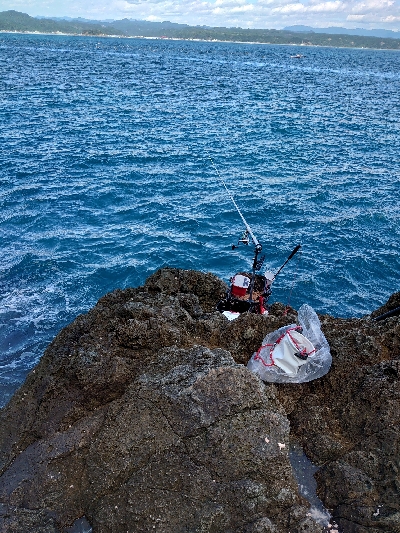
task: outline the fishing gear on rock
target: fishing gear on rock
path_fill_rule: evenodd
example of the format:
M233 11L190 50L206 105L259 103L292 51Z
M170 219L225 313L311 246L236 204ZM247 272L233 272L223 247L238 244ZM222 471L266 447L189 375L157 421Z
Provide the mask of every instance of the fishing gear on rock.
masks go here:
M251 240L254 245L254 254L252 268L251 272L241 272L234 275L230 281L230 286L224 298L218 302L217 309L222 313L230 320L237 318L242 312L250 312L260 314L268 314L267 303L272 293L271 286L273 282L285 266L301 248L300 244L296 246L282 265L275 273L267 271L262 275L258 273L261 269L265 260L265 254L261 256L262 246L256 237L239 208L233 196L226 185L212 159L208 153L208 156L223 186L236 209L245 226L245 230L239 239L237 245L232 245L232 250L234 250L242 244L249 245Z

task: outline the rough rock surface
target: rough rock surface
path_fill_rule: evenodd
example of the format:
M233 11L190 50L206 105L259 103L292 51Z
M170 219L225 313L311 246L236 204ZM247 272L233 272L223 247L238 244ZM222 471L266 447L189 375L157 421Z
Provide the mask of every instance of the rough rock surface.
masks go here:
M144 287L106 294L88 314L80 316L57 336L24 384L1 413L0 454L0 530L5 533L66 532L76 519L85 515L96 532L163 532L318 533L323 529L308 516L306 503L299 495L289 460L289 422L272 386L266 386L243 365L268 331L294 320L294 314L282 317L282 307L277 305L269 317L243 315L233 325L214 310L215 300L225 289L224 283L210 274L164 268L148 279Z
M321 379L302 385L280 385L276 388L278 397L285 408L291 423L291 434L299 439L308 457L321 468L316 475L319 495L344 533L400 533L400 317L393 317L377 322L372 319L400 305L400 293L395 293L389 300L386 305L364 318L347 320L324 316L320 317L323 330L330 345L333 361L330 372Z
M344 320L321 315L322 328L330 344L333 357L332 370L321 379L303 385L265 385L244 366L267 333L296 320L296 312L290 308L285 315L281 304L274 304L268 317L246 314L231 323L213 309L226 287L215 275L164 268L149 278L143 288L114 291L102 298L88 314L80 316L57 336L25 383L0 413L0 531L7 533L65 532L78 517L86 516L96 533L148 532L177 533L320 533L324 530L308 516L306 503L299 495L288 458L289 438L296 439L319 469L317 476L319 494L344 533L400 533L399 377L400 365L400 317L392 317L377 323L369 318ZM400 305L399 292L371 316L376 316Z

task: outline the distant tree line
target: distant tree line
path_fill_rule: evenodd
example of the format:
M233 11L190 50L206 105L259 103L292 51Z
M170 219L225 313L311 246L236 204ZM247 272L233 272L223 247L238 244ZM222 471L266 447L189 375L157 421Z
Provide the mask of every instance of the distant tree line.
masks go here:
M88 34L95 35L117 35L124 36L123 32L115 28L111 29L108 24L96 21L90 22L83 22L78 20L68 21L43 18L38 19L17 11L12 10L8 11L0 12L0 31L17 32L63 33L82 35Z
M39 19L16 11L5 11L0 13L0 31L19 32L64 33L79 35L147 37L206 40L249 42L276 44L308 45L356 48L392 49L400 50L400 39L356 35L336 34L267 29L250 29L200 26L193 26L168 22L154 22L130 20L126 19L111 22L95 21L89 21L80 19L68 20L58 20L43 18Z

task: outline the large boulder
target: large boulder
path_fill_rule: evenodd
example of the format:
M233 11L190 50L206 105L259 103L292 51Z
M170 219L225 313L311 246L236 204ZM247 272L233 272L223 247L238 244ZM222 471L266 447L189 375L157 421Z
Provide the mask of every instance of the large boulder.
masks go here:
M3 533L66 532L76 519L85 516L96 532L203 532L318 533L323 529L308 516L306 502L299 496L289 459L289 422L273 386L265 385L243 365L267 333L296 319L293 310L283 316L281 305L276 305L269 316L244 315L231 324L213 308L225 288L222 282L210 274L163 268L150 278L143 288L116 291L107 295L88 313L79 317L55 338L37 366L1 413L0 452L0 528Z
M244 314L231 323L213 309L227 287L213 275L167 268L154 273L141 288L115 291L102 298L94 308L60 332L23 385L0 414L0 530L6 533L67 532L76 519L86 516L96 533L124 532L315 533L324 531L309 515L306 503L299 495L288 457L290 439L300 445L317 467L318 493L343 533L400 533L400 316L378 321L373 319L399 306L400 292L392 296L384 307L361 319L345 319L320 316L323 331L330 345L333 361L330 372L322 378L305 384L264 384L244 366L266 334L296 320L296 312L274 303L268 316Z

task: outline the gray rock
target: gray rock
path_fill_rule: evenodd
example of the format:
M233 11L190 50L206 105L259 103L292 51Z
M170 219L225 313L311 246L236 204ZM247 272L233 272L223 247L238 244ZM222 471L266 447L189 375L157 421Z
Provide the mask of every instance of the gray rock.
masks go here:
M297 386L277 386L278 397L286 408L291 424L291 431L301 442L308 456L321 468L316 475L320 497L345 533L400 533L400 527L400 367L400 317L393 317L381 322L375 322L368 318L343 320L326 316L321 318L323 329L330 344L333 360L331 371L320 380ZM389 303L372 315L377 316L399 303L400 293L390 298Z
M268 317L246 315L239 318L234 326L213 310L215 292L223 288L222 282L210 274L165 269L152 276L143 288L114 291L107 295L86 315L80 316L57 336L24 384L1 413L0 451L1 455L0 499L3 504L0 525L1 532L18 533L65 531L79 518L85 516L96 532L122 532L155 531L168 533L209 532L318 532L322 529L307 516L307 507L299 494L289 461L289 422L272 386L266 386L241 364L257 346L267 331L290 319L273 313Z
M321 468L316 475L319 495L344 533L400 533L400 384L400 316L374 323L369 317L345 320L321 315L322 328L330 344L333 360L331 371L320 380L298 385L265 385L243 366L268 332L295 321L297 312L274 303L268 316L245 314L231 323L213 308L226 286L212 274L162 268L138 289L117 290L103 297L90 312L79 317L56 337L24 384L0 413L0 531L7 533L65 532L84 515L95 533L153 531L163 532L256 533L317 533L323 530L310 516L293 477L288 455L290 434L300 442L309 458ZM377 316L399 305L399 292L372 316Z

